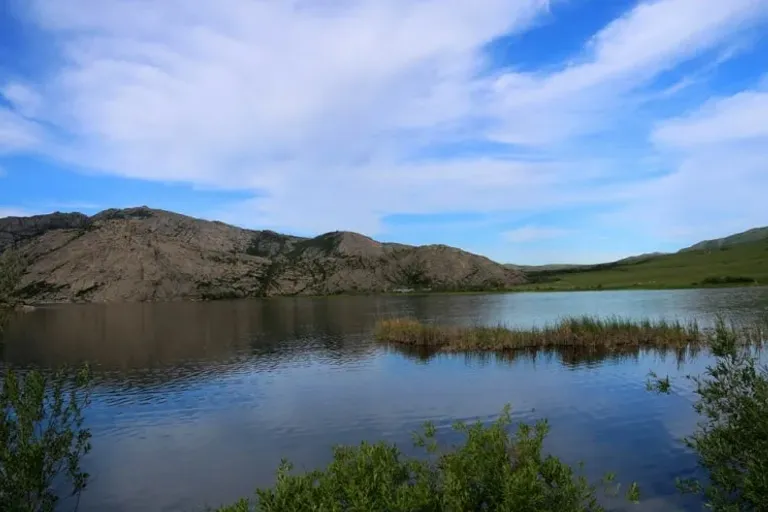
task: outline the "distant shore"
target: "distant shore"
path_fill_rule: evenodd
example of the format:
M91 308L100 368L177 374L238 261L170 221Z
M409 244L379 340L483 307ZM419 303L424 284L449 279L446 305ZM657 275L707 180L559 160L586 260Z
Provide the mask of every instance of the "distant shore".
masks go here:
M182 298L171 300L141 301L67 301L26 303L16 311L30 312L39 307L70 304L74 305L93 304L126 304L149 303L188 302L215 302L245 300L295 298L338 298L361 297L404 297L427 296L456 295L477 295L535 293L570 292L669 290L702 289L767 288L767 284L753 284L693 285L686 286L672 285L649 285L598 287L560 287L531 284L521 285L506 289L470 290L416 290L405 292L349 292L329 294L283 295L233 297L209 299L196 299Z

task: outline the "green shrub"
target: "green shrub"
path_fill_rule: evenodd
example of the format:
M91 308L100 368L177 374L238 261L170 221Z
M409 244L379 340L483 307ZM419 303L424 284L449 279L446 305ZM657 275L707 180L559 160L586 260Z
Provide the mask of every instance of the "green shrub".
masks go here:
M435 427L428 423L422 434L415 435L416 444L427 452L423 458L405 458L394 445L382 443L335 447L333 460L326 469L302 474L291 474L292 465L284 460L278 471L276 485L270 489L260 489L253 501L242 500L233 505L222 508L218 512L355 511L386 511L393 512L444 511L459 512L480 510L497 511L536 511L581 512L603 510L596 500L598 488L557 458L542 454L542 444L549 429L545 420L533 426L521 424L513 437L509 435L510 416L508 406L499 419L490 425L456 423L453 428L464 436L464 444L446 451L435 442ZM606 492L617 492L609 476L604 483ZM632 485L628 494L630 499L638 500L637 485Z
M54 510L60 498L54 490L54 481L58 486L67 481L71 486L70 495L78 500L87 483L88 474L80 470L80 460L90 449L90 433L83 425L83 410L89 403L88 370L84 369L76 374L61 371L49 376L33 370L20 376L11 370L6 370L0 391L0 509L4 512L49 512Z
M751 346L741 343L736 330L729 327L719 318L709 342L711 351L717 360L700 376L688 377L695 383L698 399L694 406L701 419L697 429L685 442L698 456L700 465L707 473L707 481L687 480L677 482L682 491L700 494L704 499L708 508L716 512L744 512L768 510L768 368L759 365L753 346L767 340L768 330L762 325L750 330ZM664 393L671 393L671 384L668 378L661 379L652 374L651 388Z

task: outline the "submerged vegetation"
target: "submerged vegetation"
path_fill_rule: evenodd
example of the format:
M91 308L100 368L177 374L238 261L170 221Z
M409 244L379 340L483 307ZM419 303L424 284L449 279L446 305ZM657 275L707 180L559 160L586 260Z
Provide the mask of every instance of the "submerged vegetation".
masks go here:
M656 321L647 320L639 322L618 318L605 319L589 317L565 318L555 325L526 329L513 329L501 326L493 327L482 327L440 326L421 322L415 319L401 318L380 320L375 327L375 336L378 341L428 349L447 351L485 350L498 351L532 348L577 347L629 347L636 346L665 348L686 346L703 342L704 338L696 322L685 325L678 322Z

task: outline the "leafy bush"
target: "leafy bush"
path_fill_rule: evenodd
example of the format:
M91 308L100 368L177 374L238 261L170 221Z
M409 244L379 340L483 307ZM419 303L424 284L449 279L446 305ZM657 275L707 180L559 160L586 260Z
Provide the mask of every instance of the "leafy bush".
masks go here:
M277 511L409 511L536 511L581 512L603 510L596 500L597 488L556 457L542 455L542 444L549 428L545 420L533 426L521 424L513 437L508 434L508 427L511 422L508 406L499 419L490 425L456 423L453 428L464 435L465 442L454 450L444 451L436 443L434 425L427 424L422 434L415 435L416 445L426 449L426 458L405 458L395 446L384 443L364 443L355 447L342 446L334 448L334 459L326 469L297 475L291 474L292 465L284 460L278 471L275 488L258 490L255 501L242 500L230 506L222 508L218 512ZM605 491L613 493L618 491L610 476L604 480ZM638 490L633 483L628 493L629 499L638 500Z
M702 376L688 377L695 383L698 399L694 407L702 420L694 434L685 439L686 444L698 455L700 464L709 477L705 483L695 480L678 481L681 490L702 495L708 507L717 512L743 512L768 510L768 368L759 365L752 346L741 343L735 329L728 328L722 319L718 319L709 347L716 359L715 364L708 367ZM671 393L671 384L667 376L662 380L652 374L651 388L663 393ZM759 343L766 340L768 330L761 327L751 331L752 343Z
M57 487L66 482L72 485L69 494L78 500L87 483L88 474L80 470L80 460L90 449L90 433L83 425L83 410L89 403L89 377L87 368L75 374L61 371L49 376L33 370L21 376L10 370L6 370L0 391L0 510L7 512L49 512L54 510L60 498L54 490L54 483Z

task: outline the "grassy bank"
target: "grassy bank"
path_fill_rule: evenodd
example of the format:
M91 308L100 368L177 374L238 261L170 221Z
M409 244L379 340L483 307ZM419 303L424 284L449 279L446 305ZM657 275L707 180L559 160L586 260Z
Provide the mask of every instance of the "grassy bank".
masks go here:
M768 285L768 241L747 243L715 250L690 251L667 255L655 256L644 259L568 269L535 271L528 272L530 283L515 288L521 291L528 290L551 290L555 291L613 289L658 289L727 286L745 286Z
M375 328L375 336L378 341L428 349L451 351L478 350L511 350L528 348L579 347L630 347L635 346L668 348L700 343L705 339L696 323L685 325L677 322L657 321L648 320L636 322L619 318L603 319L588 317L566 318L556 324L538 328L524 329L512 329L505 327L467 327L434 325L407 318L384 319L378 322Z

